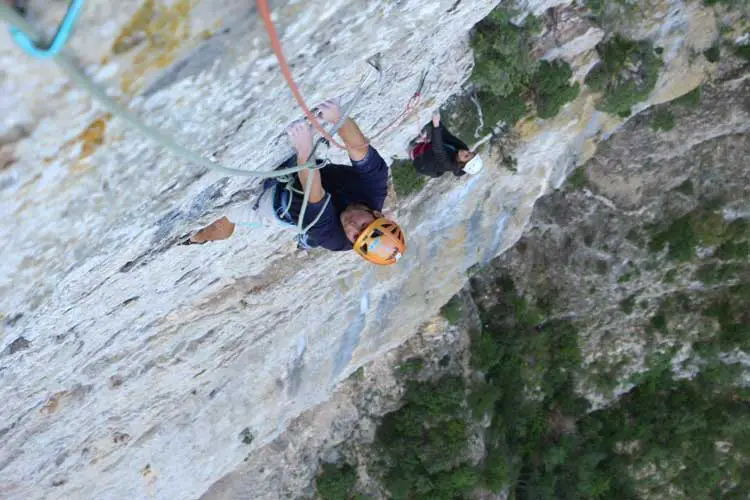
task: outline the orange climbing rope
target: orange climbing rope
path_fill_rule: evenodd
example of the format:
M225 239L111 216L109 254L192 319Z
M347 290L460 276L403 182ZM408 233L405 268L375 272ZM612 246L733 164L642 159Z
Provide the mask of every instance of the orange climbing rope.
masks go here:
M279 63L281 71L291 91L305 115L311 123L324 138L332 144L341 149L347 149L345 146L337 142L325 129L319 122L305 102L291 72L287 61L285 57L281 43L273 22L271 18L271 13L267 0L257 0L257 7L262 18L274 52Z

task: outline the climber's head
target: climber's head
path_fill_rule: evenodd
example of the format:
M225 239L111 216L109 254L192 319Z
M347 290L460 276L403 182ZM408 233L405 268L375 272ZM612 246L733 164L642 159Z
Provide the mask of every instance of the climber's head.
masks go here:
M403 254L406 250L404 234L396 223L384 217L382 213L371 209L361 204L353 204L346 208L339 216L347 238L353 243L354 250L365 259L375 264L386 265L395 263Z
M462 149L457 152L456 160L459 166L463 168L463 166L476 156L477 154L468 150Z
M483 167L483 163L481 158L477 153L466 150L459 150L457 154L456 161L458 168L468 174L477 174Z

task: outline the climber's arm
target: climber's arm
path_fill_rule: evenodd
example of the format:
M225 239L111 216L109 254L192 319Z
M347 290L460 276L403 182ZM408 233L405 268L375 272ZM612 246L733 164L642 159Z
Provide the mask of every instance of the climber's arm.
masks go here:
M351 159L355 161L363 160L367 154L368 150L368 142L363 134L355 122L351 118L347 117L338 132L346 147ZM340 106L335 102L330 100L323 103L318 106L319 116L331 123L337 123L341 117L341 111Z
M305 169L298 172L298 175L303 189L305 189L309 179L312 175L312 186L311 186L309 202L314 203L320 202L325 197L325 191L323 188L319 169L312 170L308 169ZM304 163L305 160L298 159L298 164Z
M350 158L354 161L359 161L364 159L367 154L369 145L365 137L357 125L352 119L347 117L343 125L339 130L339 134L347 148Z
M294 148L297 154L297 164L300 165L308 161L311 157L313 148L311 127L303 121L299 121L294 123L288 127L287 132ZM319 170L304 169L298 172L298 176L304 190L310 178L312 183L309 201L312 203L317 203L321 201L325 195Z

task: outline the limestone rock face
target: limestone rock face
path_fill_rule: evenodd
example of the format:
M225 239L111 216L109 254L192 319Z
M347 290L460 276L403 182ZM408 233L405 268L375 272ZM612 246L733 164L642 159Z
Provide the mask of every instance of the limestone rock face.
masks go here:
M477 177L433 180L424 191L406 201L390 197L385 209L405 226L409 253L397 266L382 269L366 265L354 255L296 251L289 235L249 229L224 242L200 246L179 246L185 236L229 206L253 198L259 191L258 181L219 176L178 160L101 110L51 63L29 59L0 31L0 237L4 243L0 267L0 441L0 497L5 498L197 498L223 477L246 477L239 490L245 498L284 498L298 496L301 482L280 482L287 468L309 466L310 457L299 457L290 436L304 432L321 442L327 439L325 424L306 429L305 412L336 411L329 400L341 379L405 341L465 283L467 268L498 256L522 235L536 200L592 155L599 140L623 123L594 109L594 96L586 90L552 120L528 120L519 126L516 175L505 170L494 147L485 150L487 168ZM291 151L282 132L286 125L302 116L283 81L252 2L207 0L122 2L90 0L68 49L97 82L143 117L197 151L236 168L270 170ZM372 137L403 110L425 69L429 69L420 110L373 143L385 158L399 156L431 111L461 89L473 66L467 33L498 3L494 0L368 1L335 0L324 2L273 2L274 15L291 67L310 105L333 96L351 97L372 56L381 54L383 84L370 90L352 115ZM655 103L691 90L682 73L699 74L686 55L691 47L679 43L705 14L691 2L657 2L673 24L669 32L643 28L647 36L672 43L664 55L668 67L652 97ZM568 29L569 36L546 55L571 61L578 82L596 58L592 48L602 34L593 29ZM51 34L64 11L64 2L32 2L31 20ZM280 456L288 459L259 466L255 482L247 482L245 462ZM522 9L539 14L565 1L525 0ZM345 161L340 152L331 151L333 161Z

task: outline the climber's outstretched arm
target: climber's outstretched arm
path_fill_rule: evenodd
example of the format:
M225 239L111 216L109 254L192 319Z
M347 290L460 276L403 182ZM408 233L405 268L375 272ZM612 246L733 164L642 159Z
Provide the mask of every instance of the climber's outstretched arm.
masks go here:
M368 150L368 143L365 137L357 125L351 118L347 117L338 132L348 151L350 158L355 161L359 161L365 158ZM329 100L321 104L317 107L319 111L319 116L330 123L337 123L341 117L341 111L340 107L336 102Z
M313 150L313 134L311 126L307 123L303 121L296 121L287 128L287 133L294 148L297 154L297 164L301 165L309 160ZM298 172L298 174L303 190L307 184L308 180L312 175L312 183L309 202L314 203L318 203L324 198L325 194L323 187L319 170L304 169Z

